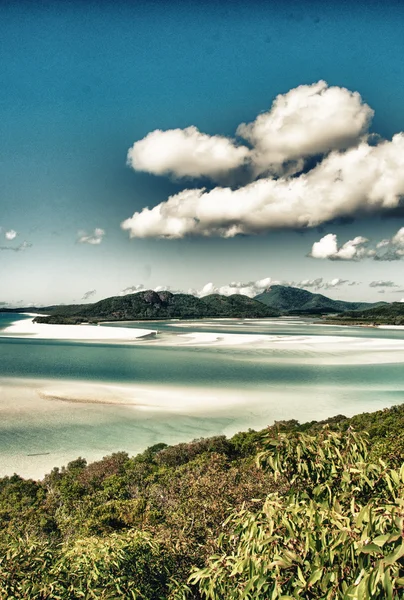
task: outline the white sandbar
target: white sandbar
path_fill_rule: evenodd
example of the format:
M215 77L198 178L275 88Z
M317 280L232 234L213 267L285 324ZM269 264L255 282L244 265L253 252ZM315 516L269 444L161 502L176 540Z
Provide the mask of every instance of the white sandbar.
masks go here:
M101 342L108 341L131 342L147 336L153 337L157 334L155 330L141 329L122 327L110 327L85 324L81 325L65 325L34 323L34 317L39 315L30 314L30 318L16 321L6 328L0 334L3 337L10 337L64 340L91 341Z

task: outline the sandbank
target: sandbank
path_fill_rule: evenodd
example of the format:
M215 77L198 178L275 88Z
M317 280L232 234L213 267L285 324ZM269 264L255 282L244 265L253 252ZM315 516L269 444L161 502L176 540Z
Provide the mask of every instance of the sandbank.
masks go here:
M73 325L59 325L39 323L34 322L34 317L39 315L31 313L29 318L16 321L0 332L1 337L33 338L37 339L87 341L100 342L132 342L147 337L154 337L158 333L154 330L129 328L127 327L108 327L100 325L89 325L85 324Z

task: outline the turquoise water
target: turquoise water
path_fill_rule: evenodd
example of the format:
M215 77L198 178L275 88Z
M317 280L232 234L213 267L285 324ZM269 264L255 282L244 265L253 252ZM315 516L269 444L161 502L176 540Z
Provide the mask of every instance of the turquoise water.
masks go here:
M281 321L215 321L179 323L144 323L139 326L159 330L158 343L143 341L132 345L12 338L0 337L0 474L18 472L24 475L37 476L80 455L92 460L122 449L134 453L158 441L171 443L222 433L230 434L249 427L262 428L279 418L319 419L340 413L350 415L366 410L373 410L404 401L404 360L392 353L385 363L373 349L375 343L404 340L404 331L355 328L327 327L296 319ZM196 331L243 335L262 334L292 341L290 347L275 348L251 344L231 347L212 344L189 346L178 345L181 335ZM330 337L338 341L322 353L316 344ZM0 328L6 327L17 315L0 315ZM353 352L349 342L352 336L365 343ZM371 356L369 364L358 364L359 353ZM116 395L125 399L121 404L111 404ZM303 336L298 342L294 341L294 336ZM125 323L125 327L140 325ZM127 401L129 392L132 404Z

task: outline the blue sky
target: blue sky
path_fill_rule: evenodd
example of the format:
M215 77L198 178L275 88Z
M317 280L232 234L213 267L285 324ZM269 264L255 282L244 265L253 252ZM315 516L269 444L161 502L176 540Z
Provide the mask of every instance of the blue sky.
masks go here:
M396 300L404 297L404 279L401 261L315 259L308 257L313 244L329 233L337 236L340 245L361 235L373 243L392 238L404 224L404 218L383 210L297 231L292 227L270 228L262 233L231 237L187 235L180 239L132 238L120 226L122 222L146 207L152 208L185 188L217 185L205 180L191 181L134 170L125 163L128 149L155 129L166 130L195 126L204 134L234 137L238 124L252 121L262 112L269 111L276 96L319 81L360 93L361 99L375 111L370 130L387 140L404 129L404 37L402 33L404 5L397 2L336 3L250 2L136 2L1 2L0 6L0 260L1 302L47 303L80 301L87 291L96 290L91 299L118 294L122 289L142 284L147 287L170 286L174 289L202 288L208 281L219 287L233 281L249 282L266 277L286 282L346 280L358 285L342 284L319 290L335 297L369 300ZM90 238L96 227L105 232L99 245L77 241ZM4 236L12 230L18 233L11 241ZM397 285L368 286L373 281Z

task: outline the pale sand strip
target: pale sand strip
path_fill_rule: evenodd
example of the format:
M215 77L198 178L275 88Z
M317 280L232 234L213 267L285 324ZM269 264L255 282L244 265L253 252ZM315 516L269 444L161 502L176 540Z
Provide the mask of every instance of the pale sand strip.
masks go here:
M26 338L64 340L91 341L99 342L110 341L129 342L141 339L147 336L153 337L157 334L155 330L130 328L126 327L111 327L91 325L58 325L38 323L34 323L34 317L39 315L30 315L30 318L16 321L6 328L0 334L3 337L19 337Z
M16 472L27 477L39 478L56 466L60 466L82 455L91 461L120 450L126 450L132 455L157 442L176 443L204 436L223 434L231 435L249 427L260 429L276 420L293 417L303 421L325 418L342 412L348 416L368 410L376 410L400 401L398 396L385 396L385 389L376 402L370 401L362 386L350 387L350 401L345 400L346 391L334 386L310 386L306 389L300 385L282 386L259 386L255 389L209 388L181 386L162 386L158 384L95 384L87 382L0 378L0 410L2 417L2 432L3 448L0 454L0 476ZM102 406L115 401L117 406ZM122 415L116 422L113 415ZM123 427L130 422L131 428Z
M284 360L304 363L318 361L322 364L358 364L381 363L404 363L404 339L389 339L366 337L325 336L299 335L247 334L195 331L180 334L164 332L160 335L154 330L123 327L114 327L86 325L54 325L33 323L33 318L27 318L13 323L0 333L1 337L14 337L25 338L100 342L127 344L135 342L142 344L151 344L163 347L217 347L230 348L244 347L248 352L256 350L267 352L267 356L254 357L255 360L271 360L271 353L281 351L285 356L276 356L276 360ZM306 353L305 357L292 355L302 351Z

